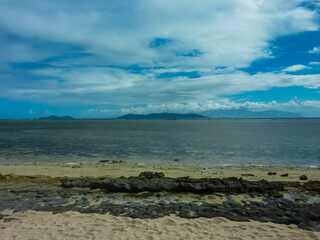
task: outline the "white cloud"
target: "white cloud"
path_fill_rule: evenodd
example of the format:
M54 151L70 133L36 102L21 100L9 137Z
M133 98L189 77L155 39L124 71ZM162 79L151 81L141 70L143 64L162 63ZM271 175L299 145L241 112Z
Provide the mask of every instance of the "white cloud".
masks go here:
M97 109L93 112L89 110L82 114L86 117L111 117L115 118L121 115L132 113L139 114L160 113L164 112L175 113L200 113L211 110L230 109L237 109L244 108L248 109L252 111L264 111L269 110L288 111L301 114L306 117L319 117L320 107L320 101L311 101L307 100L301 101L296 98L288 102L279 102L275 101L265 102L254 102L250 101L240 102L236 102L226 98L217 98L213 100L207 100L199 102L188 103L182 104L173 103L163 104L149 104L145 106L133 107L124 107L120 109L116 110L112 109Z
M57 1L50 3L39 1L24 3L20 1L7 1L3 3L0 12L0 26L9 32L22 38L30 40L37 39L42 41L75 45L84 48L86 52L90 52L99 56L101 61L111 64L130 65L175 67L179 66L196 67L232 66L237 67L246 67L254 60L263 57L270 57L271 53L268 49L271 40L278 36L296 33L303 31L313 31L318 29L316 22L316 12L298 6L300 1L273 0L267 1L246 0L242 1L230 0L218 1L202 0L195 2L178 0L174 1L164 0L156 0L151 2L147 0L118 2L103 2L69 1ZM24 42L23 48L23 59L45 58L49 55L55 56L58 52L45 47L39 52L32 42ZM155 38L162 38L173 39L172 43L158 50L149 48L149 41ZM9 52L4 48L11 59L19 60L22 56L14 48ZM196 57L189 57L183 56L194 50L198 49L202 54Z
M295 72L305 69L310 69L310 67L303 65L297 64L299 65L296 65L290 66L282 70L284 72Z
M199 113L210 110L229 109L233 109L246 108L253 111L273 110L286 111L301 113L305 116L319 116L320 105L320 101L302 101L292 100L288 102L282 103L278 103L277 101L265 102L251 102L247 101L242 103L230 101L229 99L222 99L224 98L214 100L201 102L197 103L179 104L148 105L145 107L137 107L123 108L118 111L113 113L113 116L117 116L130 113L141 114L145 114L157 112L191 113L189 112Z
M308 64L315 65L320 65L320 62L311 62Z
M312 54L319 54L320 52L320 45L319 47L315 47L311 50L309 50L309 53Z
M275 87L302 86L309 88L319 88L319 75L296 76L288 73L310 68L303 65L290 66L279 73L260 73L252 75L236 69L250 66L251 62L264 57L272 57L271 42L278 37L308 31L319 30L316 11L301 7L302 0L242 0L210 0L188 1L179 0L97 1L44 1L40 0L30 1L11 0L1 2L0 15L0 69L10 69L11 64L22 62L47 64L40 68L0 72L0 97L4 98L52 104L84 104L129 106L143 104L154 106L166 106L171 109L186 107L202 108L201 102L211 103L214 108L227 103L209 102L222 96L257 90L265 90ZM199 70L200 78L193 79L182 76L158 79L160 73L194 72ZM150 48L150 43L157 38L168 39L168 43L158 48ZM130 64L140 66L139 70L129 69ZM86 114L95 114L100 111L86 111ZM111 112L101 112L107 114Z
M300 101L296 98L288 102L280 103L276 101L264 102L251 102L247 101L242 103L231 101L228 99L220 98L215 100L199 102L200 103L175 104L148 105L144 107L137 107L123 108L115 113L117 116L130 113L140 114L159 113L163 112L182 113L191 113L189 112L199 113L210 110L227 109L236 109L245 108L253 111L274 110L285 111L289 111L297 113L301 113L307 117L319 117L320 105L320 101Z
M25 81L22 79L17 87L9 81L2 84L2 91L0 91L0 97L21 100L54 104L92 104L99 105L108 104L124 106L126 105L147 104L158 104L198 102L211 99L215 99L225 95L232 95L251 91L262 90L267 90L273 87L280 87L301 86L315 89L320 87L319 74L299 75L294 75L282 72L278 73L260 73L252 75L238 70L233 70L217 73L213 70L209 72L202 73L199 77L194 79L180 76L169 78L165 78L157 79L158 71L153 69L146 69L141 73L131 73L123 69L113 68L92 67L89 71L80 67L71 69L64 68L35 70L31 72L41 80ZM50 76L54 78L46 80L46 76ZM59 81L59 79L64 79L64 81Z
M175 113L200 113L211 110L232 109L239 109L243 108L248 109L252 111L263 111L270 110L287 111L300 114L305 117L320 117L320 101L312 100L304 100L302 101L295 97L295 98L290 101L286 102L278 102L274 100L267 102L258 102L250 101L240 102L236 102L226 98L217 98L213 100L208 100L196 102L181 104L183 103L153 104L149 104L145 106L133 107L124 107L120 109L112 109L106 108L94 109L93 112L91 108L82 113L82 117L111 118L115 118L122 115L131 113L138 114L160 113L164 112Z

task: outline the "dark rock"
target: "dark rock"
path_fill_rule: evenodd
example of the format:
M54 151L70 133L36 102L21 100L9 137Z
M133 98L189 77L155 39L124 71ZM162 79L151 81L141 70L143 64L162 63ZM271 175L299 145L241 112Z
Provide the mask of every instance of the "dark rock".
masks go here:
M302 180L308 180L308 177L305 175L301 175L299 179Z
M302 186L303 190L307 191L311 191L320 193L320 181L309 181L305 183Z
M282 174L279 176L283 177L287 177L289 174L287 172L286 174Z
M85 198L83 199L76 200L76 203L75 201L74 205L82 207L86 207L90 205L90 202Z
M110 162L110 160L100 160L99 163L106 163Z
M277 198L282 198L283 196L284 195L278 192L274 192L270 194L272 197Z
M15 220L19 220L16 218L4 218L3 221L7 223Z
M99 205L95 206L87 206L84 208L78 205L68 206L45 206L39 209L49 211L56 213L65 211L74 210L85 213L109 213L117 216L121 215L136 218L156 218L165 216L174 213L181 217L186 218L211 217L225 217L234 221L245 221L254 220L266 222L270 221L275 223L292 224L296 224L302 228L315 231L320 221L320 204L299 204L283 199L269 199L268 203L256 202L248 203L243 206L240 204L231 200L226 201L225 203L221 205L205 203L199 206L195 203L159 203L156 205L149 205L145 206L144 203L138 204L122 204L118 205L108 201L103 202Z
M240 175L245 177L248 176L256 176L253 174L242 174Z
M268 175L276 175L278 173L274 172L268 172L267 176Z
M231 199L228 200L223 203L223 204L225 207L232 208L241 208L242 206L241 204Z
M120 160L112 160L112 162L110 163L115 164L121 164L126 163L126 161Z
M295 202L300 202L304 203L308 201L307 197L303 195L298 195L300 196L296 196L294 199Z
M250 192L252 193L249 193L249 195L251 198L255 198L258 197L258 193L254 192Z
M210 178L194 179L186 177L180 178L167 178L161 175L147 173L140 177L120 178L112 179L108 178L92 179L86 178L64 179L61 186L52 184L16 185L0 188L0 212L6 209L13 210L14 212L30 210L41 211L49 211L55 213L60 213L68 211L77 211L83 213L97 213L102 214L109 213L116 216L124 216L136 218L157 218L172 214L187 218L210 217L224 217L234 221L247 221L252 220L288 224L295 224L304 229L312 231L320 231L320 203L297 202L282 197L280 191L284 191L284 185L278 182L258 181L248 181L241 178L209 179ZM311 191L320 190L320 182L314 181L285 186L286 188L295 189L297 196L306 196L304 191ZM264 201L245 201L241 204L233 200L231 194L237 194L247 193L256 198L265 195ZM210 204L205 201L206 195L199 195L209 193L209 196L226 196L228 200L221 204ZM190 203L181 202L179 196L185 193L191 192L198 193ZM147 198L132 198L133 193L139 196L144 196ZM106 190L104 191L91 190L96 188ZM180 192L178 195L169 192ZM121 204L116 203L121 198ZM128 194L115 192L128 192ZM0 214L0 218L6 218ZM70 201L70 196L74 201ZM96 200L100 199L101 203Z
M69 191L73 191L68 193L71 193L71 195L86 194L90 193L91 191L91 189L89 188L82 188L78 187L74 187Z
M241 178L240 179L233 177L220 179L218 178L211 178L195 179L187 177L175 178L165 178L163 173L142 172L138 177L123 178L125 177L109 179L111 178L91 179L86 178L68 179L62 179L62 185L64 188L83 187L87 188L88 187L92 189L99 188L104 189L108 192L126 192L131 193L148 191L149 192L158 192L162 191L177 192L208 193L218 192L223 193L248 193L252 192L265 193L284 190L284 185L280 182L269 182L264 180L256 181L248 181Z
M155 178L163 178L165 177L164 173L160 172L141 172L139 175L140 178L152 179Z

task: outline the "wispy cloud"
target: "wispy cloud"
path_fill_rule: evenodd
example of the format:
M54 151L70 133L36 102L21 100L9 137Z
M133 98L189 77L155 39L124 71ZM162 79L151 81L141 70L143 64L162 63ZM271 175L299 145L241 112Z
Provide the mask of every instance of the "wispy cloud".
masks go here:
M315 65L320 65L320 62L311 62L308 64Z
M290 66L282 70L284 72L295 72L305 69L310 69L310 67L303 65L297 64L299 65L296 65Z
M146 69L138 73L131 73L126 70L115 68L110 68L97 67L88 69L77 68L69 69L64 68L54 69L31 70L33 74L41 80L35 80L21 81L18 86L9 82L4 82L2 85L6 91L1 92L0 96L3 97L21 100L27 99L31 101L53 104L94 104L98 105L109 104L122 106L132 104L160 104L202 101L208 99L215 99L225 95L232 95L250 91L261 90L265 90L275 87L281 87L302 86L306 88L320 88L319 74L299 75L293 75L285 72L277 73L260 73L253 75L237 70L227 70L218 74L214 71L202 73L196 78L190 78L187 76L176 76L168 78L157 78L158 71L153 69ZM51 76L54 78L45 80L46 76ZM65 81L59 81L59 79L65 79Z
M320 45L319 47L315 47L311 50L309 50L309 53L312 54L319 54L320 52Z

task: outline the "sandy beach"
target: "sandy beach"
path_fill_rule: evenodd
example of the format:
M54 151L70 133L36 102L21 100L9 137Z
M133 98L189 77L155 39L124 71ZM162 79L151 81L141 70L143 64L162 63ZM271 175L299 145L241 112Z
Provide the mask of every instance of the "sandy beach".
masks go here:
M52 212L28 210L14 212L2 209L3 219L0 219L0 239L126 239L320 239L320 233L302 229L295 225L279 224L270 222L248 221L232 221L223 217L205 218L184 218L174 215L166 216L154 219L142 219L123 216L115 216L108 213L101 214L91 213L82 213L75 211L58 212L54 214ZM109 164L97 164L82 166L36 166L32 165L0 166L1 186L9 191L11 186L19 186L23 189L24 184L33 184L32 187L43 184L52 184L57 188L60 183L60 179L65 177L72 178L86 177L97 178L105 177L113 178L137 176L142 172L162 172L167 177L173 178L188 176L194 178L214 178L241 177L250 181L266 180L270 181L297 182L307 182L299 179L301 175L306 175L309 181L320 181L319 169L284 167L256 167L252 166L242 167L221 167L203 168L192 166L173 165L165 166L156 166ZM211 200L211 203L222 204L230 198L226 196L219 199ZM182 198L181 202L188 203L196 199L189 196ZM238 195L231 198L240 202L244 199ZM72 201L79 201L80 198Z
M0 239L6 240L13 239L29 240L64 239L123 239L191 239L235 239L244 240L257 239L261 240L266 239L300 239L311 240L320 239L320 234L299 229L293 225L289 225L269 223L261 223L256 221L246 222L236 222L223 218L216 218L208 219L204 218L190 219L185 219L174 216L167 216L162 218L151 220L147 219L135 219L124 217L117 217L106 214L105 215L95 214L83 214L75 212L67 212L53 215L52 213L28 211L11 215L17 220L7 223L0 221Z
M124 177L137 176L142 172L147 171L164 173L166 177L170 177L174 178L187 176L193 178L212 178L241 177L250 180L287 181L300 181L299 178L302 175L307 175L308 179L313 181L320 180L320 169L303 167L296 168L292 167L275 167L253 166L233 167L229 166L223 167L215 167L205 168L196 166L174 165L138 165L116 164L98 164L86 165L74 165L70 166L66 165L49 166L43 165L0 165L0 174L4 175L23 176L45 177L56 178L67 177L71 178L82 177L95 177L93 178L105 177L114 178L124 176ZM277 173L269 176L269 172ZM289 174L286 176L281 176L281 175Z

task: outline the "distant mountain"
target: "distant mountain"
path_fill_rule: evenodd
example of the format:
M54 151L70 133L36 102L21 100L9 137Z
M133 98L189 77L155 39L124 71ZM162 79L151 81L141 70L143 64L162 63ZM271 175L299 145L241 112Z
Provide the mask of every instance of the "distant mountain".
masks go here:
M60 117L52 115L51 116L45 117L40 117L39 120L70 120L75 119L69 116L64 116Z
M175 119L180 120L185 119L183 120L200 119L207 119L209 118L198 114L188 114L168 113L152 113L150 114L145 115L139 114L128 114L118 117L117 119L137 120L164 120Z
M217 110L211 110L200 113L211 118L301 118L302 116L298 114L284 111L269 110L267 111L251 111L247 109L221 109Z

